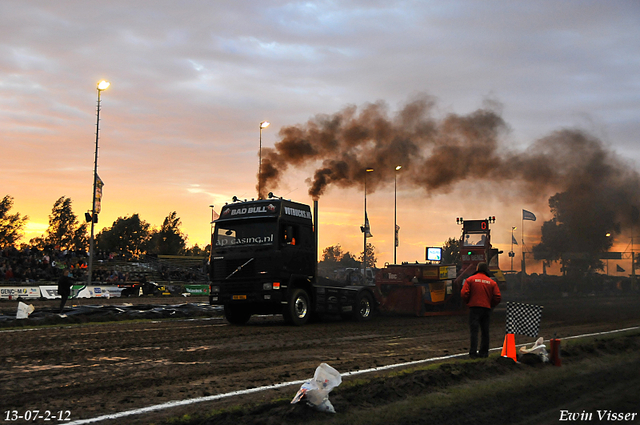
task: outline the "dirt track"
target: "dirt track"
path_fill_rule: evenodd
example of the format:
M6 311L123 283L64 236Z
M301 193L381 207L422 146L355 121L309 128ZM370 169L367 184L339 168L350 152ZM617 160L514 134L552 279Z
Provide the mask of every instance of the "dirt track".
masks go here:
M286 326L281 317L253 317L248 326L238 327L230 326L221 318L102 323L0 331L1 410L30 410L71 411L71 419L88 418L161 403L310 378L318 364L326 362L341 372L351 371L433 357L467 352L468 332L466 316L447 316L423 318L407 317L377 317L365 324L330 320L298 328ZM635 295L551 300L518 300L544 305L540 336L548 338L556 334L561 337L635 326L640 323L640 297ZM500 346L504 336L505 308L498 308L493 317L491 347ZM211 409L238 401L229 400L208 403L154 414L155 419L190 410ZM294 386L254 396L253 400L293 396L298 388ZM136 417L125 422L149 423L150 417ZM532 338L517 337L516 343L532 343Z

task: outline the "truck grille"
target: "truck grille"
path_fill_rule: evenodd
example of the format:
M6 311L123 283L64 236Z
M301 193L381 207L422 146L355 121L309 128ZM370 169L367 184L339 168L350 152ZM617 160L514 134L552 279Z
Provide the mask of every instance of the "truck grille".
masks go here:
M224 280L239 267L246 263L250 259L246 258L241 259L219 260L213 262L213 281L219 281ZM255 259L247 264L239 271L229 278L229 280L233 280L251 278L255 278Z

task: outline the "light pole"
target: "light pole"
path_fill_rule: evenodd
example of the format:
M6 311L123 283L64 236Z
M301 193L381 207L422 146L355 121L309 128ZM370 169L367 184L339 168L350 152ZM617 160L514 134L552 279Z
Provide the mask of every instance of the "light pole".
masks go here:
M258 188L258 199L260 199L261 195L261 140L262 130L270 125L271 124L267 121L263 121L260 123L259 130L260 135L259 138L260 140L259 145L259 159Z
M607 257L607 271L606 275L609 276L609 260ZM605 235L606 238L610 238L611 237L611 233L607 232Z
M92 281L93 260L95 247L94 234L94 227L96 220L96 197L98 174L97 176L98 153L99 131L100 112L101 100L101 92L105 90L110 86L109 82L102 80L97 85L97 113L96 132L95 147L94 162L93 185L92 207L91 214L90 245L89 259L87 283L90 285Z
M396 257L396 249L398 245L398 236L397 215L397 172L402 168L401 164L395 167L396 174L394 172L394 258L394 264L397 264Z
M518 228L514 226L512 226L512 233L511 248L511 252L510 250L509 255L511 258L511 270L513 273L513 263L515 254L513 250L513 245L514 239L513 232Z
M370 228L367 215L366 204L366 200L367 190L366 186L367 178L367 174L374 171L373 168L365 168L364 185L364 225L361 229L363 232L364 239L363 260L363 275L366 281L367 248L367 239L370 235Z

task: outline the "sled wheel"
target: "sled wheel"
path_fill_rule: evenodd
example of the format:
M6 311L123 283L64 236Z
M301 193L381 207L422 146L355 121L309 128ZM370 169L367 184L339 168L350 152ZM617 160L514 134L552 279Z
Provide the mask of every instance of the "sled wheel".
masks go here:
M354 309L353 319L358 322L370 320L373 315L374 311L374 305L373 298L370 293L366 292L361 292L357 297Z

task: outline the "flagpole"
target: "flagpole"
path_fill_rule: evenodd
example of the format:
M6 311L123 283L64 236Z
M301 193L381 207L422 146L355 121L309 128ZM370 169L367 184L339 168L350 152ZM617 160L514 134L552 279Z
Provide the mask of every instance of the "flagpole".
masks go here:
M366 199L367 191L367 174L374 171L373 168L366 168L364 178L364 218L365 220L363 230L363 241L364 239L363 246L363 268L362 273L366 280L367 251L367 234L369 233L369 229L367 217L367 208L366 210L367 202L367 197Z
M513 272L514 271L513 268L514 255L513 246L514 238L513 233L516 228L513 225L512 227L512 231L511 250L510 254L511 260L511 266L510 270Z
M364 226L365 228L363 236L364 243L363 244L363 269L362 273L366 278L366 268L367 254L366 250L367 228L367 209L366 211L367 204L366 197L367 193L366 188L366 173L365 171L364 190Z
M521 272L523 272L524 256L524 216L522 213L521 226L521 244L522 242L521 250L521 254L522 258L521 263Z
M631 275L633 284L635 287L635 259L633 235L632 234L631 241L631 254L632 266Z
M521 290L524 290L524 275L526 272L525 266L524 249L524 210L522 210L521 215L521 244L522 242L521 251Z

